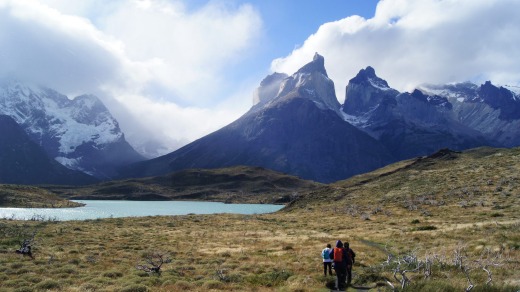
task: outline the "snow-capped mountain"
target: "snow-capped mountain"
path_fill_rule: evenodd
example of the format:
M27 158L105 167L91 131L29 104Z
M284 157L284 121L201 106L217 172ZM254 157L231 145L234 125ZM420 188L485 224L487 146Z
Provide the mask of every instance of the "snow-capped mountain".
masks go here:
M0 183L17 184L60 184L77 185L94 183L98 180L82 172L69 169L48 157L44 149L30 139L23 129L10 117L5 115L0 115Z
M214 168L238 165L260 166L320 182L331 182L375 169L395 160L377 140L343 120L339 103L335 95L333 82L328 78L324 65L324 58L316 53L313 60L291 76L276 73L265 78L255 92L255 104L250 111L231 124L180 149L164 156L151 160L135 164L127 168L123 176L128 177L151 176L189 168Z
M346 91L345 103L342 107L346 120L369 134L385 145L396 158L401 159L430 154L439 149L446 148L461 150L481 146L503 146L508 147L520 145L520 100L517 94L503 87L497 87L488 82L480 86L468 82L448 85L422 85L412 92L401 93L389 87L386 81L376 76L374 68L369 67L360 71L357 76L349 81Z
M117 122L99 99L92 95L82 95L71 100L67 97L52 89L39 86L25 84L17 81L4 79L0 81L0 113L12 117L24 130L33 141L44 148L48 156L71 169L78 170L103 179L111 178L119 166L142 160L141 156L126 142Z
M440 96L446 98L452 106L452 110L448 114L449 118L459 121L460 123L477 131L492 141L496 146L511 147L520 145L520 95L517 93L505 87L498 87L488 81L479 86L470 82L447 85L423 85L418 88L426 94Z

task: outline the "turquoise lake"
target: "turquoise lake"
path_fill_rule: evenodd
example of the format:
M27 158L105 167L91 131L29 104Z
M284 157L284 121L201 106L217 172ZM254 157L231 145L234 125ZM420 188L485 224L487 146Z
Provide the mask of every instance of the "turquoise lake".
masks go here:
M23 220L39 219L48 220L66 221L71 220L83 220L103 218L134 217L166 215L209 214L225 213L242 214L258 214L276 212L285 206L281 205L257 204L228 204L216 202L184 201L132 201L110 200L76 200L75 202L83 203L87 206L75 208L0 208L0 218Z

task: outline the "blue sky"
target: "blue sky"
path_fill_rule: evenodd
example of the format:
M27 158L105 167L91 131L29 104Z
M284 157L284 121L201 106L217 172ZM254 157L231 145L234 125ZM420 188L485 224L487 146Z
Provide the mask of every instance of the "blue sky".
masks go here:
M251 107L253 92L263 78L274 71L292 74L311 59L316 51L324 56L326 69L335 86L338 101L343 104L345 87L361 68L371 65L377 74L398 90L409 91L422 83L441 83L471 81L478 83L490 80L495 84L519 86L520 80L520 19L517 15L520 5L518 0L457 1L439 0L220 0L0 0L0 76L5 75L54 88L72 98L87 92L99 96L119 122L128 140L138 151L164 153L180 147L228 124L244 114Z
M262 57L268 58L266 61L262 60L263 65L267 70L272 59L287 55L291 53L293 49L302 45L309 35L313 34L321 25L325 23L339 20L352 15L359 15L366 18L374 17L375 9L378 1L370 0L329 0L325 1L309 0L272 0L240 1L229 1L232 3L239 4L250 3L258 10L263 20L263 29L265 41L256 48Z
M378 1L372 0L329 0L325 1L311 0L273 0L237 1L229 1L230 4L237 5L248 3L252 4L258 11L263 21L262 40L258 45L253 48L255 55L239 65L233 73L233 78L243 74L250 74L256 72L263 74L268 73L270 69L270 64L273 59L288 55L296 48L302 45L305 40L312 34L317 31L320 26L325 23L339 20L352 15L359 15L366 18L373 17ZM194 1L200 4L206 3L208 1Z

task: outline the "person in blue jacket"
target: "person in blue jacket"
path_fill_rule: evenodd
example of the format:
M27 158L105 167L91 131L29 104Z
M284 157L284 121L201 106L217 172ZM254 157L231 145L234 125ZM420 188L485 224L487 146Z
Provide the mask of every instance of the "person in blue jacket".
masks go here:
M327 269L330 276L331 274L332 276L332 265L333 259L331 258L332 250L331 245L329 244L327 244L326 248L325 248L322 250L323 266L324 275L327 276Z

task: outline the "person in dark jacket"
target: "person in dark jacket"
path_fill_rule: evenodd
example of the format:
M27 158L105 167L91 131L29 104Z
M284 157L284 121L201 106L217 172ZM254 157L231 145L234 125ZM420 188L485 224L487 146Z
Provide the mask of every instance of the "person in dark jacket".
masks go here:
M337 281L337 282L336 286L337 290L344 290L346 287L346 265L347 261L346 257L346 253L344 249L343 244L340 239L336 242L336 246L333 250L332 253L332 257L334 260L334 269L336 273Z
M355 262L355 254L354 252L350 247L348 242L347 241L344 245L344 251L346 255L346 281L347 287L350 285L352 277L352 267Z

